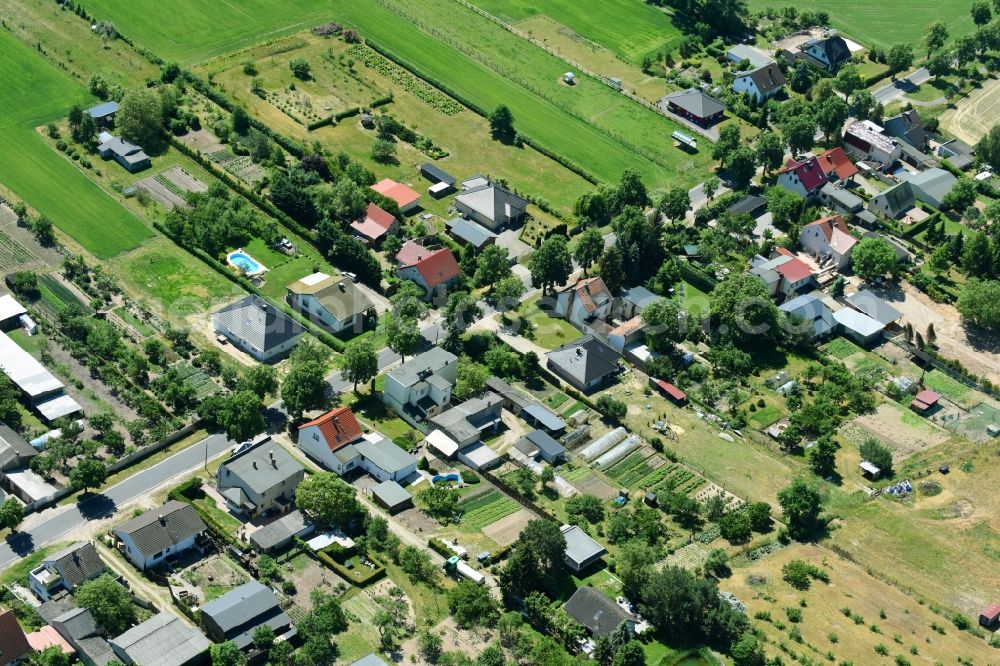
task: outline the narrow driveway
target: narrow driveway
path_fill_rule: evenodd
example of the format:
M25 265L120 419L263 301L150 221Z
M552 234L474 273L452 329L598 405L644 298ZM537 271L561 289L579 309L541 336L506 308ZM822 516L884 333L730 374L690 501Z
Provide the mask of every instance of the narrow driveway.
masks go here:
M873 93L874 100L884 105L896 99L901 97L908 92L912 92L915 88L931 79L931 75L925 67L921 67L908 75L884 86Z
M230 450L236 444L220 434L212 435L150 467L134 474L99 494L93 495L71 506L55 507L37 515L38 519L27 530L9 535L0 547L0 569L7 567L34 551L57 541L69 532L90 522L111 516L122 506L137 498L148 494L172 479L189 473Z

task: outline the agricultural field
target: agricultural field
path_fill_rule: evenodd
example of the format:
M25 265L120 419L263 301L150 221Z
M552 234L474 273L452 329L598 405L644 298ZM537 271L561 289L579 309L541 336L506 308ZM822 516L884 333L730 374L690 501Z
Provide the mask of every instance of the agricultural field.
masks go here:
M863 567L841 558L827 549L811 545L794 545L755 562L737 560L731 577L720 582L721 589L734 594L747 606L749 615L765 618L757 623L764 631L775 653L779 643L816 663L826 662L828 652L834 656L828 663L887 664L898 655L904 659L895 663L955 663L955 657L972 660L964 663L988 663L995 659L995 650L983 639L957 629L949 617L938 614L921 599L873 577ZM829 576L829 583L813 580L808 590L796 590L782 578L782 566L795 559L805 561L819 568ZM796 610L802 614L798 622L792 622L786 609ZM888 657L881 656L875 651L878 645L885 646ZM794 629L799 633L798 641L790 634Z
M635 65L641 64L644 58L661 50L676 49L683 36L669 14L648 4L632 2L628 0L609 0L599 3L583 3L572 0L547 0L544 4L531 0L474 0L474 4L508 22L521 23L532 17L546 16L568 29L612 51L620 58Z
M934 21L941 20L945 22L952 38L972 32L974 28L969 12L974 0L951 0L943 3L936 0L885 0L875 3L864 0L844 0L833 5L825 0L801 0L793 3L788 0L749 0L748 4L751 10L755 11L792 5L800 11L812 11L823 10L830 13L831 25L844 31L847 36L865 46L877 45L886 48L898 43L911 43L918 54L925 51L922 37L925 26Z
M266 90L285 90L294 82L296 91L319 96L335 96L350 107L364 106L391 93L393 101L379 108L433 141L449 154L435 163L459 179L479 172L506 181L516 190L528 192L567 214L579 196L593 186L575 173L528 146L519 148L490 139L488 121L364 44L350 46L341 41L302 33L204 63L195 70L210 76L266 123L291 137L305 141L318 141L333 152L343 151L380 175L410 184L420 191L426 182L416 173L416 166L430 159L427 154L406 143L397 143L397 164L377 164L370 156L376 133L362 129L357 117L346 118L339 123L310 132L280 106L249 92L251 77L243 73L244 62L253 61ZM313 77L308 81L296 81L289 72L288 61L300 57L310 62ZM434 200L427 196L422 203L427 211L445 217L450 199ZM532 205L528 211L548 224L549 218ZM326 116L336 111L334 104L329 112L322 108Z
M580 75L575 85L567 86L559 80L568 67L566 62L517 37L480 15L459 6L437 5L408 0L391 0L396 11L416 22L455 50L474 58L493 73L493 77L503 77L535 97L560 109L566 117L581 121L653 166L655 171L650 174L651 185L663 187L665 178L671 178L670 185L696 183L686 172L708 164L705 153L690 155L675 148L669 134L680 126L618 93L602 82ZM512 106L516 126L520 127L518 112ZM551 146L559 152L564 152L564 148Z
M14 78L0 89L0 107L8 110L0 120L0 134L4 135L6 152L19 158L0 160L0 182L41 213L49 217L58 229L69 236L82 248L101 258L109 258L139 245L154 234L142 222L94 185L71 163L48 147L34 128L63 116L73 104L92 101L82 87L5 31L0 34L0 67L5 71L26 73Z
M1000 80L991 78L983 82L982 86L973 90L967 97L957 102L954 108L950 108L940 116L940 124L942 129L971 145L975 144L993 125L998 113L1000 113Z
M306 29L337 18L326 3L315 0L286 0L280 3L269 0L245 0L239 3L205 3L188 0L170 3L162 3L146 0L124 2L120 0L96 0L87 5L89 12L98 20L112 20L123 33L140 45L153 51L165 59L189 65L263 41Z
M670 146L664 153L656 149L676 127L671 122L617 95L609 88L594 81L584 81L572 90L558 82L566 63L513 36L474 12L452 5L437 7L424 3L393 3L395 13L371 1L340 4L339 17L419 72L443 84L481 108L489 111L502 102L511 109L518 129L547 148L567 158L603 181L615 181L626 167L636 167L654 189L670 184L694 184L699 168L709 164L705 152L692 157ZM438 37L412 27L412 21L397 13L403 7L408 15L416 12L423 25L432 20L440 30L453 31ZM598 119L603 125L595 126L587 116L608 113ZM501 72L492 69L475 58L491 61ZM461 12L462 20L457 22L454 12ZM629 132L624 140L617 131ZM522 83L515 83L508 75L517 77ZM440 12L448 12L443 21Z

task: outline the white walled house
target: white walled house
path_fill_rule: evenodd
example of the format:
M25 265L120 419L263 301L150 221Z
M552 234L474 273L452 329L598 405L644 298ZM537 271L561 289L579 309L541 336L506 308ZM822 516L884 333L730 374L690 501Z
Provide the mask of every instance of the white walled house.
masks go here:
M199 537L208 529L192 505L172 500L124 523L113 530L113 534L120 542L120 548L127 559L140 570L155 568L169 558L179 555L196 546Z
M457 357L444 349L436 347L414 357L387 374L383 395L383 401L394 409L403 417L411 421L422 421L441 412L451 402L452 390L457 380Z
M607 319L611 314L614 298L602 279L598 276L579 280L574 284L566 287L556 293L556 299L555 312L566 319L583 332L587 332L588 324L595 321Z
M822 218L802 227L800 238L800 242L802 246L819 257L829 257L839 270L850 265L853 248L858 240L850 234L850 230L844 218L838 215L828 217Z
M375 306L365 293L351 280L345 277L337 278L318 272L303 278L288 286L286 299L291 307L335 334L347 331L363 332L366 320L375 317Z
M361 440L363 433L361 427L352 411L346 407L338 407L300 426L298 433L298 446L313 459L331 471L343 475L359 466L360 462L354 453L352 444ZM348 448L352 450L343 451Z
M282 446L266 441L253 448L225 461L219 468L216 475L217 487L231 510L251 517L270 512L285 513L294 503L295 490L304 477L304 468Z
M786 81L784 76L776 63L771 62L765 65L749 71L735 73L732 88L734 92L741 94L748 94L759 103L776 95L783 89Z

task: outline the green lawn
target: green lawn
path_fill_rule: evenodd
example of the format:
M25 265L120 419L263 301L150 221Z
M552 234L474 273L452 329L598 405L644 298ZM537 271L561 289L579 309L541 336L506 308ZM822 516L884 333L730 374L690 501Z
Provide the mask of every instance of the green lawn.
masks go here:
M153 235L150 229L87 179L76 167L46 145L34 128L64 116L73 103L89 104L94 101L81 86L4 30L0 36L0 70L19 74L10 77L0 89L0 108L6 109L0 118L0 134L3 138L5 159L0 160L0 182L33 207L50 218L56 227L72 237L85 249L102 258L108 258L135 247Z
M582 333L566 320L552 317L538 308L536 303L525 307L524 314L532 325L534 329L534 340L538 345L551 350L561 346L582 336Z
M150 299L146 303L152 310L174 321L178 321L191 314L208 311L221 302L233 299L244 292L234 283L228 280L182 249L162 237L113 261L113 272L138 294L148 294Z
M115 314L143 335L148 337L154 334L155 330L151 327L138 319L124 307L120 307L114 310Z
M322 23L339 19L326 3L316 0L241 0L237 2L204 2L185 0L165 3L152 0L95 0L87 5L88 11L98 20L110 20L126 35L137 43L152 50L165 59L191 64L285 34L311 28Z
M604 181L615 181L627 166L637 169L651 187L673 184L695 184L709 160L707 152L692 156L680 152L671 145L670 132L678 127L661 116L627 100L602 84L581 76L578 85L571 88L558 82L567 63L511 35L486 19L458 5L393 1L394 8L419 16L420 22L451 42L414 28L412 21L370 0L353 2L337 1L337 19L359 29L362 34L422 74L438 81L486 111L502 103L510 107L518 130ZM492 68L480 61L492 62Z
M599 2L581 2L577 0L547 0L543 3L536 0L474 0L474 4L507 21L511 22L542 14L571 29L580 35L605 47L634 64L641 64L644 57L665 48L676 48L683 36L678 28L674 26L670 16L650 5L632 0L603 0Z
M921 53L925 51L922 38L925 26L934 21L944 21L952 38L972 32L974 27L970 15L970 10L973 0L886 0L878 2L867 0L845 0L835 3L823 0L749 0L749 8L753 11L786 6L793 6L801 12L822 10L829 12L831 25L842 30L846 36L866 46L878 45L884 47L889 47L897 43L908 43L913 45L916 52Z
M824 351L829 355L839 360L841 360L858 352L865 351L846 338L841 337L833 340L824 347Z
M261 290L265 295L280 300L285 296L288 285L314 272L314 268L318 267L320 272L335 276L340 275L314 248L297 237L290 237L301 255L294 258L272 249L262 240L258 238L251 240L244 248L256 260L266 267L265 283Z
M936 369L924 375L924 382L927 387L939 393L948 399L961 402L972 390L967 386Z

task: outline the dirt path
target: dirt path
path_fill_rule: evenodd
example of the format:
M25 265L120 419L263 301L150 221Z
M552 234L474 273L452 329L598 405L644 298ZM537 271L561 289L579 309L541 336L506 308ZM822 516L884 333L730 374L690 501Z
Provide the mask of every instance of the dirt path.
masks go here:
M992 382L1000 382L1000 340L995 336L964 326L958 312L953 306L937 303L905 281L902 285L873 290L903 314L900 324L910 323L916 331L925 336L928 324L933 324L939 353L946 358L957 360L976 375L984 376ZM998 95L998 111L1000 111L1000 95Z

